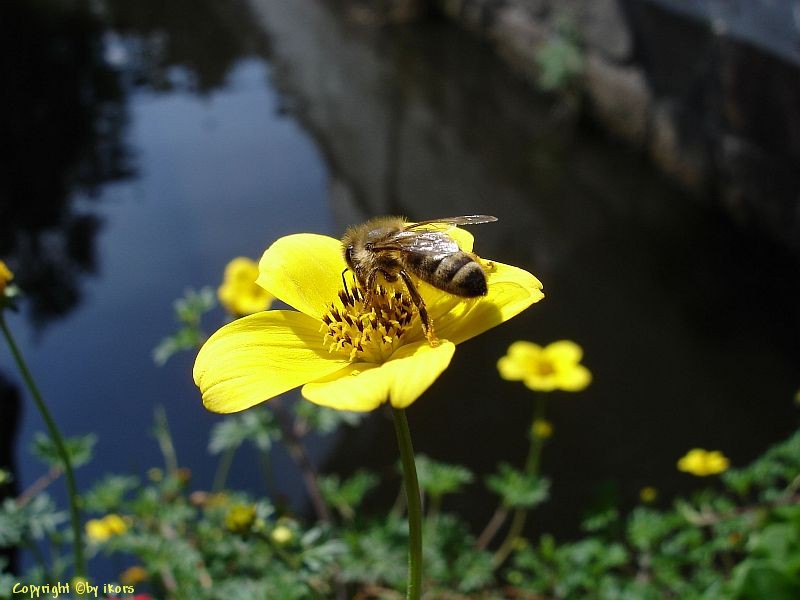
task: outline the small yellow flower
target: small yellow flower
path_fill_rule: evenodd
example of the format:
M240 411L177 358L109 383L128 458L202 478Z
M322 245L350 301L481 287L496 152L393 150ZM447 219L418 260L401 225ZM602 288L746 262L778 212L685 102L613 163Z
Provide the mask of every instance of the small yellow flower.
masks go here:
M100 519L92 519L87 522L85 526L85 530L88 538L92 541L98 543L102 543L114 536L124 534L127 530L127 525L120 515L110 514Z
M561 390L575 392L585 389L591 381L591 373L586 367L580 364L583 354L582 348L575 343L567 340L555 341L544 348L534 343L525 341L517 341L510 346L506 355L499 359L497 365L501 378L512 381L521 381L530 389L536 391L546 391Z
M236 257L226 265L222 283L217 291L218 298L223 307L232 315L238 317L256 313L268 309L274 299L265 289L255 283L259 275L258 264L250 258L242 257Z
M651 486L644 486L640 491L639 495L642 502L646 504L654 503L658 496L658 492L656 488Z
M0 260L0 296L4 295L8 283L12 280L14 276L4 261Z
M689 473L693 475L702 477L721 473L727 470L729 466L729 460L719 451L708 451L700 448L696 448L691 450L677 462L677 468L681 471Z
M256 518L256 509L254 505L236 504L230 508L225 518L225 527L230 531L236 533L244 533L250 530Z
M369 411L388 401L394 408L404 408L414 402L449 365L456 345L508 320L543 297L540 283L531 273L495 261L487 274L488 295L474 299L461 299L419 282L419 287L440 342L436 347L429 344L422 330L417 310L402 288L375 290L371 307L365 306L362 291L352 286L347 294L342 288L342 273L345 267L340 240L316 234L298 234L281 238L266 250L260 262L258 284L285 303L297 309L259 312L225 325L208 339L197 356L193 374L207 410L224 413L241 411L301 385L305 399L340 410ZM472 251L472 235L457 227L448 233L464 251Z
M140 565L134 565L123 571L119 576L119 582L124 585L134 585L146 581L149 577L148 571Z
M279 545L283 545L287 543L292 540L293 536L292 530L288 527L284 525L279 525L274 528L270 534L270 539L275 543Z
M552 423L545 419L535 419L532 424L531 429L531 433L534 437L542 439L547 439L551 437L554 429Z

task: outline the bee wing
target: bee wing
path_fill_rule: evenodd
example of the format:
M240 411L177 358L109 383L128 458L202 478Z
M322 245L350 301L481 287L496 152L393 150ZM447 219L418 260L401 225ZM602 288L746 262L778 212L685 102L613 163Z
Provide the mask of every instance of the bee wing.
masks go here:
M485 223L497 221L497 217L486 215L465 215L461 216L446 217L434 219L408 224L403 230L410 231L423 227L427 230L446 230L459 225L469 225Z
M404 230L398 232L383 242L374 246L373 250L395 250L406 252L429 254L436 256L444 256L460 251L458 244L446 234L436 231L410 231Z

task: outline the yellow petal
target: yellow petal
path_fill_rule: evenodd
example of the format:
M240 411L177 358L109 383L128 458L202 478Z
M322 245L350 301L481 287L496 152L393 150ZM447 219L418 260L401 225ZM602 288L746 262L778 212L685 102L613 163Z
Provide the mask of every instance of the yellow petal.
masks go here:
M267 311L241 318L223 327L208 339L198 354L193 371L194 380L201 391L204 404L211 411L225 413L240 411L303 384L339 370L348 362L346 357L328 353L323 347L319 321L296 311Z
M341 273L346 267L342 254L340 241L330 237L316 234L295 234L280 238L265 251L259 263L259 274L257 283L278 299L308 315L319 318L327 312L330 303L334 301L342 287Z
M372 410L388 400L395 408L405 408L415 401L435 380L449 364L455 349L454 343L443 341L436 347L431 347L426 340L403 346L397 350L387 362L379 366L365 363L351 365L332 375L304 386L302 390L303 396L314 403L341 410L358 411Z
M592 377L591 373L584 365L575 364L565 368L556 370L557 382L557 386L560 390L575 392L583 390L591 383Z
M567 340L560 340L547 345L544 349L545 354L550 361L557 364L569 363L574 364L580 362L583 356L583 351L581 347L574 342Z
M534 343L525 341L517 341L510 346L506 355L500 358L497 365L501 378L512 381L518 381L523 379L531 373L536 371L542 354L542 348L538 345Z
M543 298L542 285L537 278L525 270L493 261L493 266L487 274L488 292L486 296L473 299L457 299L455 306L449 307L449 311L442 315L443 303L432 308L431 312L437 336L448 339L457 344L473 337L511 318L532 304Z
M533 373L526 376L523 381L525 386L534 391L548 392L558 389L558 379L555 373L545 374Z

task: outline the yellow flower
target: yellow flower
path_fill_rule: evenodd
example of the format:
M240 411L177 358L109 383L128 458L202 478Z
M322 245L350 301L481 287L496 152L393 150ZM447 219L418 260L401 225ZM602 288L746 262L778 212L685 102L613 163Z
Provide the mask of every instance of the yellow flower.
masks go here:
M499 359L497 366L501 377L506 380L521 381L530 389L536 391L546 391L561 390L574 392L584 390L591 381L591 372L584 366L579 364L583 354L582 348L575 343L567 340L555 341L544 348L534 343L525 341L517 341L510 346L506 355Z
M256 509L254 505L236 504L230 508L225 518L225 527L230 531L237 533L243 533L249 531L256 518Z
M3 296L5 292L8 283L12 280L14 276L4 261L0 260L0 296Z
M531 426L531 433L534 437L542 439L547 439L551 437L553 433L553 426L551 422L545 419L535 419Z
M147 580L149 578L149 574L146 569L139 565L134 565L124 570L119 576L119 582L124 585L135 585Z
M92 519L87 522L85 526L85 530L88 538L94 542L101 543L106 541L116 535L121 535L127 531L127 525L120 515L110 514L100 519Z
M223 281L217 291L219 301L228 312L237 317L251 314L268 309L274 299L265 289L256 284L259 273L258 264L250 258L242 257L236 257L227 264L224 272Z
M274 528L270 534L270 539L275 543L279 545L283 545L289 542L293 538L293 534L290 528L284 525L279 525Z
M696 476L707 476L717 474L726 471L729 466L729 460L719 451L708 451L700 448L696 448L691 450L677 462L677 468L681 471L689 473Z
M649 504L654 503L658 496L658 492L656 488L651 486L645 486L640 491L640 500L644 503Z
M326 236L311 234L297 234L281 238L265 251L259 265L260 274L257 282L277 298L298 310L274 310L257 313L225 325L208 339L197 356L193 374L207 410L229 413L243 410L301 385L303 397L313 402L341 410L369 411L388 401L394 408L404 408L414 402L448 366L456 345L506 321L543 297L539 280L525 270L495 262L487 273L488 295L475 299L461 299L419 282L419 286L441 343L431 347L423 333L417 311L401 285L396 290L376 289L371 309L365 307L362 292L349 283L349 294L342 289L342 273L345 268L340 241ZM472 235L461 229L453 229L450 234L466 252L472 249Z

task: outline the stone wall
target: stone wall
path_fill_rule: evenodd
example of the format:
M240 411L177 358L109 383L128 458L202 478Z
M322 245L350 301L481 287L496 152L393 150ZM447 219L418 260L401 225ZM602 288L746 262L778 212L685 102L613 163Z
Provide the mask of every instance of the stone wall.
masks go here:
M587 113L612 134L648 154L660 169L702 198L721 203L744 222L757 225L793 247L800 249L800 5L792 9L791 3L685 2L681 0L432 0L438 11L491 42L495 49L526 78L537 81L537 52L556 32L558 20L568 18L575 26L585 56L581 87Z

